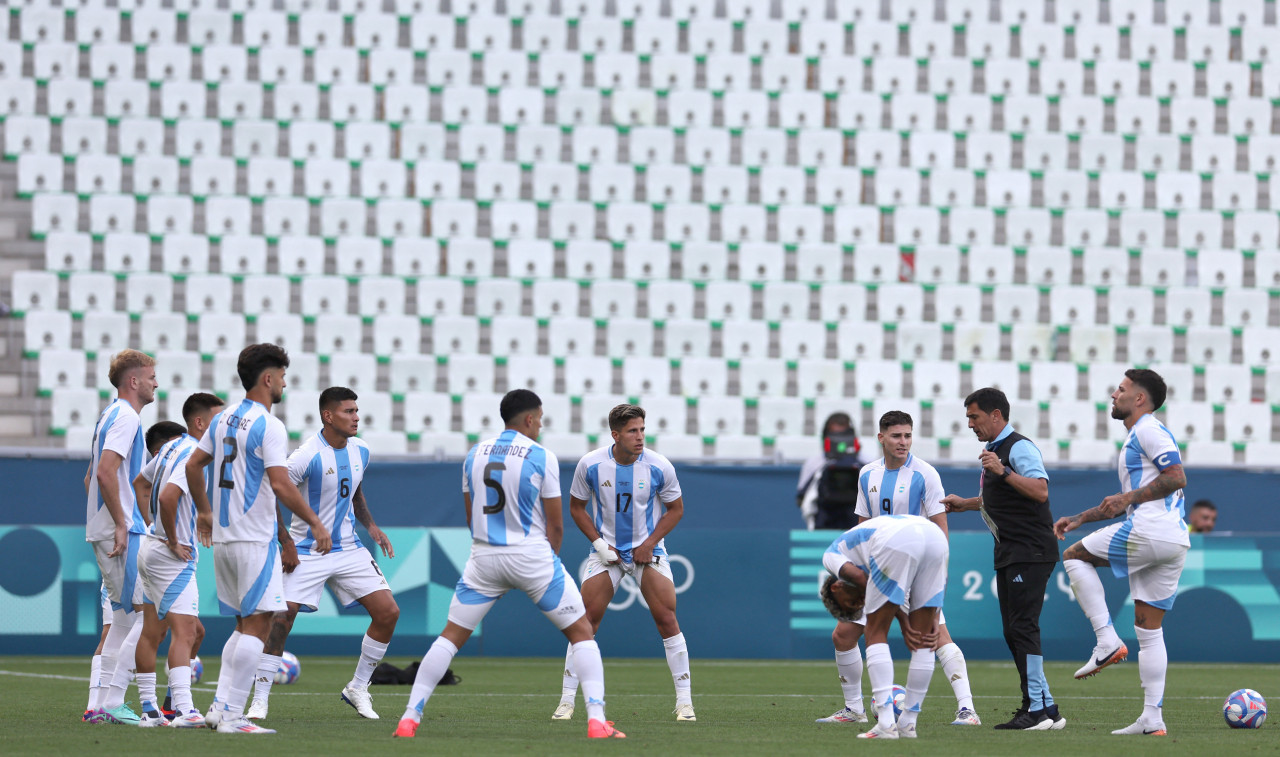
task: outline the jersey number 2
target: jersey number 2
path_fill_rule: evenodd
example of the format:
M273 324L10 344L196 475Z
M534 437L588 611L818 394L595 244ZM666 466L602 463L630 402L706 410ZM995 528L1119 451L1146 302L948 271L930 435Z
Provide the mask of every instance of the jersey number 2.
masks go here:
M505 463L494 461L487 464L483 471L483 482L485 486L494 490L497 498L495 503L483 506L483 514L490 515L500 513L506 506L506 494L500 482L491 476L496 471L505 471Z

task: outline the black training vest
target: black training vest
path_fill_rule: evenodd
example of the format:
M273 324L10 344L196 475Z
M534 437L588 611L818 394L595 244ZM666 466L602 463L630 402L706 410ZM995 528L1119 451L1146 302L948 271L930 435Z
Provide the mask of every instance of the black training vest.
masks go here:
M1053 523L1049 502L1037 503L1016 491L1006 480L983 468L982 498L985 510L998 529L998 537L994 545L994 568L1001 568L1014 563L1056 563L1059 557L1057 540L1053 532ZM1021 474L1010 462L1009 454L1013 444L1027 437L1013 431L993 450L1004 465Z

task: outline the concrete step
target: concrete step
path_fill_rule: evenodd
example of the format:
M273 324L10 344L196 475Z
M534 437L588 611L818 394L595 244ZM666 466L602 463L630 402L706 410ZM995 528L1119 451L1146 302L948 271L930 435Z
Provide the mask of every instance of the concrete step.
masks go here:
M0 437L26 437L29 443L34 442L34 420L31 414L0 413Z

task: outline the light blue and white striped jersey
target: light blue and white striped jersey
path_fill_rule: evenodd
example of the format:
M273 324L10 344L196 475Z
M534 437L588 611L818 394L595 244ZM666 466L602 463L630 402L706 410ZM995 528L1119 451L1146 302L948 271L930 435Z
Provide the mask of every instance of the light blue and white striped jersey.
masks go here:
M463 466L462 492L471 495L470 521L473 541L496 546L514 546L531 539L546 539L546 516L542 499L561 497L558 461L553 453L531 439L512 429L506 429L499 436L479 442L469 451Z
M592 509L592 520L603 538L617 549L624 562L631 562L633 549L649 537L661 515L659 501L664 505L681 497L681 490L673 465L662 454L646 449L631 465L619 466L614 457L612 444L592 451L582 458L577 465L570 492L571 497L586 501ZM659 541L653 552L654 556L666 555L664 541Z
M163 489L169 484L177 485L182 491L175 514L175 539L178 543L191 547L194 551L196 546L195 529L196 509L188 488L185 468L187 460L196 448L197 441L187 433L164 444L153 458L143 469L141 475L153 484L149 505L153 526L152 537L166 542L168 537L159 514L160 506L159 500Z
M143 467L146 448L139 416L130 403L118 398L104 409L95 427L91 452L87 498L86 542L113 540L114 522L101 496L96 474L104 451L111 450L123 458L117 472L118 494L126 525L131 533L147 534L147 527L139 509L132 483Z
M322 433L318 432L302 444L288 459L289 475L294 484L300 487L310 507L330 531L332 542L332 552L356 549L362 545L355 531L356 522L351 501L360 486L368 466L370 453L368 446L360 438L350 437L342 449L332 447ZM293 517L290 532L300 555L310 555L315 540L310 528L301 518Z
M1150 484L1164 469L1181 462L1179 449L1173 434L1152 414L1146 413L1130 429L1118 461L1121 491L1126 493ZM1185 503L1184 491L1180 489L1160 499L1129 506L1127 512L1134 531L1151 540L1170 542L1189 546L1188 529L1183 519Z
M889 540L905 529L919 527L922 523L936 529L936 525L919 516L890 514L865 521L837 537L824 553L823 566L832 575L839 577L840 566L850 563L865 571L874 579L873 570L876 564L875 556L881 554Z
M916 515L928 518L946 511L941 501L944 495L939 473L929 464L910 453L905 463L900 469L886 470L886 459L883 457L863 467L859 477L859 485L855 513L864 518L890 514L899 515Z
M214 522L213 543L248 542L268 544L277 540L276 496L266 476L266 468L287 466L287 433L283 424L260 403L246 398L234 407L226 407L212 419L209 429L200 441L197 448L213 456L211 476L213 482L211 503Z

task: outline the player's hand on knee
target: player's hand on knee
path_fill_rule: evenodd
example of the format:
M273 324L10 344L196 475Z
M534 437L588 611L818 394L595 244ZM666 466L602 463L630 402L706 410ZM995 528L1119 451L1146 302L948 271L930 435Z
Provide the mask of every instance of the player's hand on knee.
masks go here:
M608 564L617 563L620 559L618 554L602 537L595 540L592 544L592 546L601 562Z

